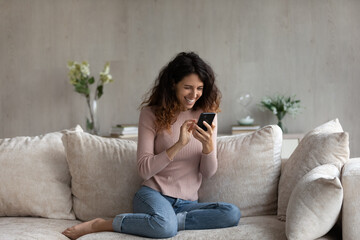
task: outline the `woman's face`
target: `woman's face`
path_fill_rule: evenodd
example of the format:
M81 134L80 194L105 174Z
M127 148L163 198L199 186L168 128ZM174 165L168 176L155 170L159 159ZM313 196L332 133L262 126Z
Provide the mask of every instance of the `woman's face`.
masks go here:
M188 110L192 108L198 99L202 96L204 84L196 74L190 74L182 79L182 80L175 85L176 95L177 98L181 106L182 111Z

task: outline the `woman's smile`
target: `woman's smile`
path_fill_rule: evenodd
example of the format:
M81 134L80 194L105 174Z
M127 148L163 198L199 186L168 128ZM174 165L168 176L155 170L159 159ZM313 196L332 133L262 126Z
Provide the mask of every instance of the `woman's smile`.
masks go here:
M190 74L182 79L181 81L176 84L176 96L180 104L183 111L193 108L197 100L201 97L203 92L204 84L200 79L197 74Z

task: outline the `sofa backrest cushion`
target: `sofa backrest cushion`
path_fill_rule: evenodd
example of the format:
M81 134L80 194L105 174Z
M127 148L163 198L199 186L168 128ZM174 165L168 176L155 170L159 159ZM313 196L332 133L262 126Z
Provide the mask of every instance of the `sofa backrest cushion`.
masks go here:
M204 180L199 192L199 201L214 202L220 201L232 203L238 206L242 213L242 216L248 216L276 214L277 204L277 192L281 166L281 160L282 130L276 125L264 127L254 133L222 137L218 137L217 144L218 170L212 178Z
M284 220L286 219L286 212L290 196L298 181L307 173L315 167L325 164L334 164L338 169L340 171L343 165L349 158L349 138L348 133L344 133L338 119L335 119L324 124L318 127L306 134L285 164L282 170L279 185L278 210L278 215L279 219Z
M59 132L55 132L33 137L17 137L4 139L0 140L0 216L35 216L58 219L76 219L72 210L72 202L70 184L70 177L63 144L61 138L63 133Z
M73 198L73 206L76 217L81 220L86 221L97 217L110 218L122 213L132 212L132 200L142 181L137 172L136 165L136 155L137 143L132 141L112 138L105 138L93 135L83 132L69 132L64 134L63 141L66 150L67 160L72 178L71 182Z

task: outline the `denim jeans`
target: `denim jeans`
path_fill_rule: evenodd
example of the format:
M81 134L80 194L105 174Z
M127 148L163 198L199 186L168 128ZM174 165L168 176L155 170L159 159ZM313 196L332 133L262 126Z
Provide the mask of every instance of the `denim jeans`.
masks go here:
M135 195L133 201L134 213L122 214L116 216L113 221L113 227L114 231L124 233L146 237L155 238L167 238L175 236L179 230L209 229L222 228L237 226L241 215L240 210L233 204L219 202L215 203L199 203L196 201L188 201L163 195L157 191L143 185Z

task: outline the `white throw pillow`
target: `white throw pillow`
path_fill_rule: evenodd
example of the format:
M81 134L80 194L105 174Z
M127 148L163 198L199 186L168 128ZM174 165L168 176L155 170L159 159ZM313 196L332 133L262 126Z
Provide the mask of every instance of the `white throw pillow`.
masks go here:
M292 192L287 209L286 216L286 235L289 240L306 239L316 239L326 234L335 224L340 214L343 198L343 189L339 178L340 176L340 172L336 166L329 164L325 164L315 168L305 175L296 185L296 186Z
M279 186L278 209L278 215L279 219L284 220L286 219L286 212L289 199L292 191L299 180L307 173L315 167L325 164L334 164L340 171L343 165L349 158L349 140L348 133L344 132L337 118L324 124L307 133L284 165L283 170L281 174Z
M280 157L282 141L282 130L276 125L263 127L255 133L222 137L218 137L217 144L218 170L212 178L204 180L202 186L199 191L199 201L214 202L220 201L232 203L238 206L243 216L250 216L276 214L277 204L277 192L279 179L280 175L281 161Z
M71 182L73 197L74 211L77 218L84 221L98 217L111 218L121 213L132 212L132 199L142 182L141 178L138 175L136 165L136 155L137 143L133 141L95 136L87 133L73 132L64 134L63 141L66 151L70 171L72 178Z
M66 160L64 147L61 138L63 133L55 132L33 137L27 137L29 136L9 138L0 140L0 216L35 216L58 219L76 219L72 210L72 202L70 184L70 174ZM82 131L80 128L69 130L65 130L62 132L77 131Z

